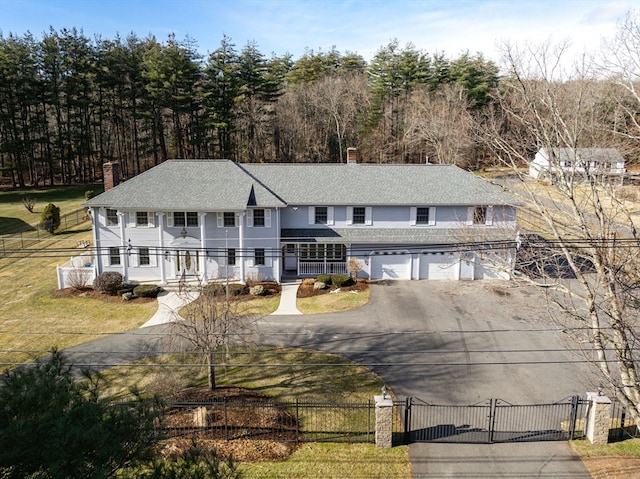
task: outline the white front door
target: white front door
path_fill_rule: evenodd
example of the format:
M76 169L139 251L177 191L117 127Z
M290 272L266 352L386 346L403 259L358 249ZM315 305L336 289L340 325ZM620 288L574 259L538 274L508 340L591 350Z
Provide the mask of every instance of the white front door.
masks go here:
M199 269L199 252L196 250L176 250L176 264L177 276L192 276L197 274Z
M475 276L474 274L475 266L475 255L471 253L464 253L461 260L460 265L460 280L474 280Z
M284 263L284 271L297 271L297 262L296 249L296 245L292 244L288 244L283 247Z

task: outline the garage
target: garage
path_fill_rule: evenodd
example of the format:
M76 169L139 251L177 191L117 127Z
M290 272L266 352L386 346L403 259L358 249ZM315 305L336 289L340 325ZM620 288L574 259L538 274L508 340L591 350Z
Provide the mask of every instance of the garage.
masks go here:
M371 279L411 279L411 255L406 251L392 251L376 252L374 251L371 256Z
M419 279L440 280L458 280L460 275L460 264L459 257L455 254L447 252L422 252L420 256L419 275Z

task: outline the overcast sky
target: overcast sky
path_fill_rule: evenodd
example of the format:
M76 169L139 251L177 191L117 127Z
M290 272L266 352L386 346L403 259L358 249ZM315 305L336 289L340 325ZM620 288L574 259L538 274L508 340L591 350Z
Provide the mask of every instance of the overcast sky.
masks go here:
M462 51L478 52L495 61L500 60L497 45L500 41L540 43L547 40L555 42L570 38L576 53L599 48L601 38L614 36L617 24L629 11L640 6L638 0L346 0L39 0L0 0L0 30L5 37L10 33L21 35L29 31L39 38L51 26L56 30L75 27L92 37L114 38L118 32L123 37L132 32L143 38L153 33L160 41L173 32L179 40L188 35L196 41L202 54L216 50L224 33L228 36L239 50L250 41L256 41L259 50L267 56L289 53L298 59L307 49L327 51L334 46L339 51L360 53L368 62L378 49L396 38L402 46L410 42L417 48L428 53L443 52L448 58L456 58Z

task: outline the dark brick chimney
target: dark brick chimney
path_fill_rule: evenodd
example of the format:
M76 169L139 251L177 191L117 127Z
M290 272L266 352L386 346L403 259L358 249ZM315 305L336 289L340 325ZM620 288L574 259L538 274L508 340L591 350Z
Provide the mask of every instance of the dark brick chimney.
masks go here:
M103 170L104 190L105 192L111 189L119 184L120 176L120 166L118 162L103 163Z
M358 162L358 158L359 154L358 149L353 147L349 147L348 149L347 147L347 164L357 164Z

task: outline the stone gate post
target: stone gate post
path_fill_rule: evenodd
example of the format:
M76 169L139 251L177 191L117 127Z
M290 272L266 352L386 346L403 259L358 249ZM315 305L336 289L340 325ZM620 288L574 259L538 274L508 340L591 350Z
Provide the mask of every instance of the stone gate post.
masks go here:
M374 396L375 404L375 441L376 447L391 448L392 446L393 431L392 427L393 423L393 401L391 397L386 395Z
M610 422L611 400L607 396L601 395L597 392L587 392L587 400L590 402L585 423L586 429L585 434L592 444L607 444L609 434Z

